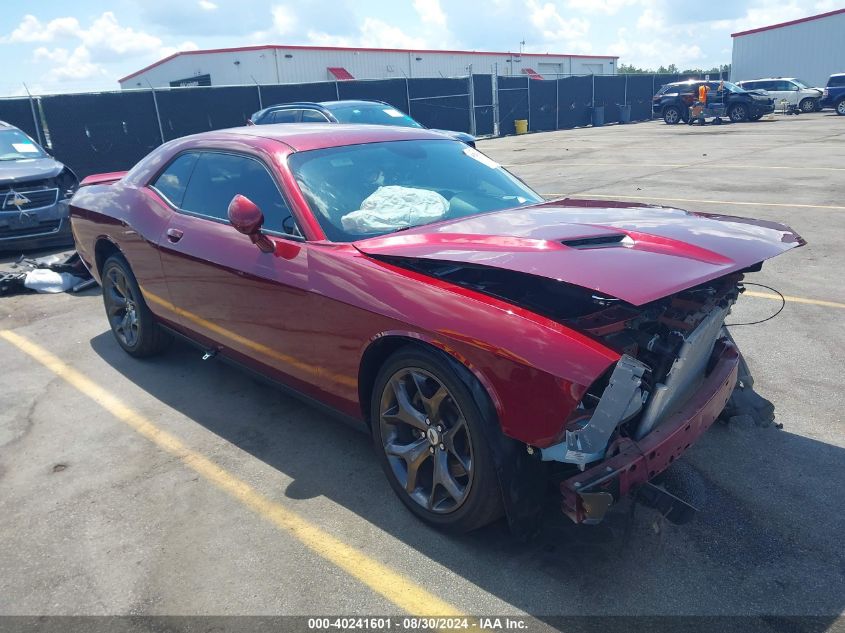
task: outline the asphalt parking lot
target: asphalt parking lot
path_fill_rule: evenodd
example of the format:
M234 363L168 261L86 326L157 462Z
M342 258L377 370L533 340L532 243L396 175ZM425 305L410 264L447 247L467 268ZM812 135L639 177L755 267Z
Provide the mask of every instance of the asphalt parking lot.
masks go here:
M417 522L394 497L372 454L368 438L334 419L180 343L158 359L138 362L121 352L108 330L98 290L75 295L25 295L0 299L0 613L26 615L164 614L169 615L359 615L446 612L535 616L539 626L561 615L748 615L748 624L775 631L784 623L769 616L796 616L791 631L825 631L845 609L845 516L845 399L842 376L845 344L845 118L826 112L753 123L703 127L667 126L660 122L572 130L482 141L478 147L546 195L646 201L693 210L761 218L790 224L810 245L777 258L747 280L773 286L789 298L779 318L733 331L755 374L758 391L776 404L781 429L743 424L717 425L687 454L686 462L704 483L707 503L692 523L676 527L645 508L623 503L601 526L573 526L551 509L540 536L528 542L515 541L501 522L462 537L443 535ZM764 319L781 305L767 289L753 287L728 320L734 323Z

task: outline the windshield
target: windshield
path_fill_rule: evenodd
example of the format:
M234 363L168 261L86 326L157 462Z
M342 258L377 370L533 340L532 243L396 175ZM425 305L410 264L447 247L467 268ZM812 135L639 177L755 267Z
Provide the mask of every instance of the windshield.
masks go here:
M542 198L488 157L460 142L445 139L384 142L299 152L289 157L289 165L309 206L329 239L338 242L347 242L380 235L424 224L540 202Z
M389 105L372 103L374 104L361 104L338 106L331 106L330 111L340 123L353 123L383 125L405 127L422 128L423 126L407 115Z
M38 158L42 158L46 155L41 148L31 139L25 134L19 130L15 129L0 130L0 160L14 160Z
M811 88L811 86L799 79L793 79L792 81L802 89L806 89Z
M726 90L732 93L743 93L748 91L728 81L724 81L723 83Z

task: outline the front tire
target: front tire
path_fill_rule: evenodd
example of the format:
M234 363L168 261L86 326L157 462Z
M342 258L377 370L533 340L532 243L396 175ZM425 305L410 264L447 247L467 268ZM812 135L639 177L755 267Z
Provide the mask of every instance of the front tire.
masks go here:
M805 98L800 101L799 106L800 110L805 113L810 113L816 111L816 100L812 98Z
M144 300L136 279L129 265L121 255L113 255L105 261L101 274L104 305L111 329L119 345L130 355L139 358L153 356L163 351L171 341L170 335L162 329L155 319Z
M748 108L744 104L740 103L741 104L736 104L731 107L728 113L730 118L732 122L743 122L748 120Z
M372 436L379 460L395 493L410 511L432 526L452 532L467 532L480 527L499 517L502 512L501 494L491 451L484 433L489 421L485 421L467 386L441 354L421 348L409 347L397 352L387 360L376 378L371 400Z

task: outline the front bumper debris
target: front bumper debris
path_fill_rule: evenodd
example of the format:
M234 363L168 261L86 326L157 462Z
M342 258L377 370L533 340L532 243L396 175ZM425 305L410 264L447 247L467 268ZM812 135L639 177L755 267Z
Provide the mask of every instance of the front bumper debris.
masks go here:
M642 439L635 441L629 438L621 438L608 452L612 457L561 482L562 511L575 522L592 524L600 522L613 503L664 471L690 447L719 417L736 386L740 356L735 346L722 339L714 351L717 360L712 370L701 385L683 406L664 420Z

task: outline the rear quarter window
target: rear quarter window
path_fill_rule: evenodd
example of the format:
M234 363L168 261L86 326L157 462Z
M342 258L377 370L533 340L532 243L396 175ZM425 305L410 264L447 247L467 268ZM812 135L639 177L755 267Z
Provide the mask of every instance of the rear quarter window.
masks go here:
M168 200L174 207L181 207L187 186L197 161L198 153L187 153L179 156L171 162L169 166L164 170L152 184L152 187Z

